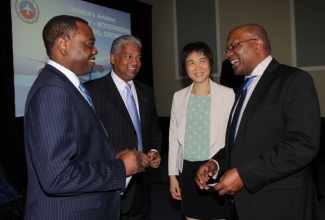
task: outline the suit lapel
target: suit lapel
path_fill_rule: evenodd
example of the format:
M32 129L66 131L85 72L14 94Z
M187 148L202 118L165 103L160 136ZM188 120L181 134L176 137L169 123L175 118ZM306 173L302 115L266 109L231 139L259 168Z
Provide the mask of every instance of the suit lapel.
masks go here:
M104 82L106 86L105 87L105 97L109 98L107 100L107 101L113 103L110 105L112 108L116 108L118 112L122 115L131 126L133 126L133 124L127 109L123 100L112 78L110 73L105 76L105 82Z
M81 102L85 104L85 109L89 109L89 112L90 110L92 115L97 116L95 111L93 109L88 103L87 101L80 92L73 84L62 72L58 70L54 67L50 65L47 65L55 71L57 76L61 79L62 83L72 92L68 94L73 94L78 97L79 97L80 101Z
M211 97L211 105L210 116L211 114L210 125L212 133L211 131L210 134L210 148L212 148L212 147L217 140L217 135L219 132L218 130L219 126L220 116L224 110L223 111L224 106L223 106L219 103L223 103L223 101L219 91L217 85L214 84L210 78L209 81L210 79L211 93L210 91ZM216 114L216 113L220 113L221 114Z
M143 128L143 124L145 123L146 117L144 116L148 115L148 107L147 109L148 103L148 98L140 84L134 80L133 80L137 95L139 110L140 119L142 130Z
M92 116L97 119L94 120L98 120L99 124L101 124L102 130L105 137L107 137L107 134L105 128L104 128L98 115L97 114L88 103L87 101L79 91L73 84L63 73L52 66L47 64L47 66L57 73L56 74L61 81L63 85L71 91L72 92L67 92L71 95L75 96L79 99L82 104L83 102L85 106L84 110L88 109L91 113L89 114L94 115Z
M254 90L247 104L242 116L238 129L237 133L237 137L240 135L242 130L249 119L254 110L258 104L260 99L262 98L268 86L272 80L274 76L274 74L272 74L279 64L274 58L264 72ZM240 95L236 94L236 96ZM238 97L236 97L236 101L237 99Z
M185 135L186 117L186 113L187 107L190 97L193 85L193 82L190 86L181 91L182 93L179 98L179 103L177 104L179 107L179 114L178 112L179 120L179 126L178 139L181 145L184 146L185 142Z

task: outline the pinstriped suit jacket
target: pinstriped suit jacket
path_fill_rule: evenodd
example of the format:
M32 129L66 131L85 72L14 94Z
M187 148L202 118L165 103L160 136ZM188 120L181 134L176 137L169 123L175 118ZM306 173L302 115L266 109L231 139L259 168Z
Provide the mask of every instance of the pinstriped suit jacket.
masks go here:
M98 117L80 93L65 75L50 65L46 65L31 88L26 102L24 123L25 129L25 147L28 175L28 184L25 219L56 220L60 219L81 220L119 219L120 207L120 189L124 189L125 181L125 167L123 161L115 159L115 153Z
M137 147L137 138L136 133L127 109L113 80L109 72L107 75L101 78L85 83L85 85L94 103L96 111L100 117L117 152L126 148L132 148ZM152 149L161 150L161 131L156 110L154 95L152 89L146 85L135 80L133 80L137 93L142 130L143 150L145 153ZM143 175L143 173L137 174L132 178L127 190L123 195L121 209L122 213L128 212L132 203L136 182L136 176ZM149 174L146 171L144 175Z

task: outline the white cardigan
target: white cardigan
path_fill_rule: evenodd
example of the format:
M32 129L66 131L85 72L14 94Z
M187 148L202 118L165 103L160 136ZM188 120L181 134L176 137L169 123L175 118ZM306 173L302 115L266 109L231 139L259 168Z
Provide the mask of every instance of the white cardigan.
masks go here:
M185 133L186 111L193 85L192 83L191 85L179 91L175 92L172 103L169 133L169 143L168 166L168 175L179 175L183 168L184 152ZM229 115L235 99L235 95L233 89L220 85L209 79L211 87L210 91L211 97L211 119L210 124L211 128L210 133L210 158L220 150L225 144L226 131Z

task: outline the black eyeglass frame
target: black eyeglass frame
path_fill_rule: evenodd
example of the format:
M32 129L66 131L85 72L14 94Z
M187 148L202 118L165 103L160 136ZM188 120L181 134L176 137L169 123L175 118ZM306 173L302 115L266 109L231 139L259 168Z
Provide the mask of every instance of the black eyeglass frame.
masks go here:
M259 40L255 38L253 38L246 40L237 42L232 44L230 44L225 48L223 52L225 53L223 54L227 54L228 51L232 51L241 43L242 43L254 40Z

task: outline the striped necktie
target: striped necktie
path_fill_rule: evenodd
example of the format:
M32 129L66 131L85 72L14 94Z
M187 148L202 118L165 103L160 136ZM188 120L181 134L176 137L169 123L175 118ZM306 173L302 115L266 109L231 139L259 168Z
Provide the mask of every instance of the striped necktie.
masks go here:
M79 87L79 88L82 93L82 94L87 101L88 103L93 109L95 111L94 105L92 101L88 91L86 89L82 82L80 82Z

